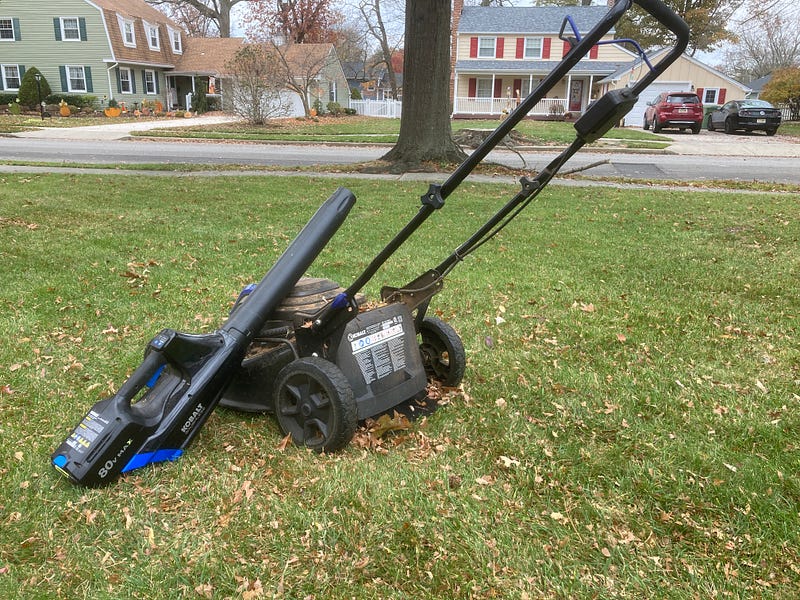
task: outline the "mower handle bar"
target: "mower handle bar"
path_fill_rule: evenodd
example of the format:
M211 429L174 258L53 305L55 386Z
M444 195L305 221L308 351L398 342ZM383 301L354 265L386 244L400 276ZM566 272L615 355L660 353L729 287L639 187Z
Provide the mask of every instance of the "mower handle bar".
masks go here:
M319 322L324 324L330 315L330 310L340 309L349 304L355 296L393 254L423 223L434 211L444 206L444 201L503 138L518 124L555 84L563 78L618 21L634 2L665 26L676 36L675 46L630 91L637 95L683 53L688 44L689 29L685 22L660 0L619 0L597 24L573 47L556 67L506 118L441 185L432 184L427 192L421 196L422 205L419 211L370 263L361 275L330 305L321 312ZM579 138L558 158L548 165L545 175L536 186L527 186L523 200L538 192L555 174L555 171L587 141ZM492 220L499 221L503 213L507 214L512 211L508 206ZM480 230L488 230L489 223ZM514 201L519 204L519 195Z

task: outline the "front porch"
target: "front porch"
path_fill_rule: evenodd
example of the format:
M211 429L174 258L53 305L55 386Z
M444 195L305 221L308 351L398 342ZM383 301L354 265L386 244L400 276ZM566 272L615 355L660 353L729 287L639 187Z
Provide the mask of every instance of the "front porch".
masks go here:
M499 117L515 109L528 94L540 84L544 76L530 73L524 75L516 73L507 74L457 73L455 79L453 105L453 118L484 118ZM594 89L596 80L595 75L574 75L570 74L548 91L548 98L542 98L527 115L536 119L552 119L577 118L585 111L596 96Z

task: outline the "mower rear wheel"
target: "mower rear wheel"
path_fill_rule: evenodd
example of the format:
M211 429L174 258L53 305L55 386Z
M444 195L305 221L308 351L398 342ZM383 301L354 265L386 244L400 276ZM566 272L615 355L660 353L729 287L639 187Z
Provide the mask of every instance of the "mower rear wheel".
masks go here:
M333 363L318 357L304 357L292 361L281 370L275 384L274 401L276 418L283 432L291 435L294 443L305 446L319 452L332 452L343 448L351 441L357 426L357 407L352 388L342 370Z
M438 382L445 387L456 387L461 383L466 367L466 358L463 343L454 328L442 320L432 317L425 317L421 323L419 332L421 353L425 370L428 377Z

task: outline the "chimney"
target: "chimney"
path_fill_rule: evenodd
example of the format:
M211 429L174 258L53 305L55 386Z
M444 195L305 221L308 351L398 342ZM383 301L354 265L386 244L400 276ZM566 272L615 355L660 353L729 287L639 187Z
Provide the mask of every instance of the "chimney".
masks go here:
M455 81L455 67L457 56L458 32L459 24L464 2L463 0L453 0L452 4L451 23L451 44L450 48L451 52L450 61L450 80L449 84L450 98L450 105L454 107Z

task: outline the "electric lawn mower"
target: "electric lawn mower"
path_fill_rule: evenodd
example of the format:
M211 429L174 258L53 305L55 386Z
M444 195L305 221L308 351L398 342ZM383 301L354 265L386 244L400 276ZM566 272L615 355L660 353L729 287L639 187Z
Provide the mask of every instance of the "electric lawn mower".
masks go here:
M459 386L466 367L464 346L452 326L427 314L431 298L442 289L444 278L459 262L498 233L534 199L570 157L584 145L601 137L633 107L642 91L682 54L689 40L687 24L658 0L619 0L590 32L582 36L572 17L565 17L559 36L572 48L549 74L441 185L434 183L422 197L419 211L346 289L329 280L302 277L345 220L356 199L350 191L341 187L322 205L258 284L246 287L237 299L227 320L212 334L190 334L165 328L147 344L143 362L113 396L96 403L52 454L52 465L74 483L90 486L106 484L122 474L152 463L178 459L218 404L243 411L274 412L281 429L297 443L319 451L334 451L348 445L360 420L379 414L410 400L425 397L429 377L444 386ZM521 177L521 189L468 239L438 265L402 287L382 287L379 306L369 309L359 293L384 263L445 201L477 165L596 44L625 43L634 47L649 69L632 87L610 91L593 103L575 123L576 139L534 178ZM675 46L654 66L634 40L601 40L635 2L676 36Z

